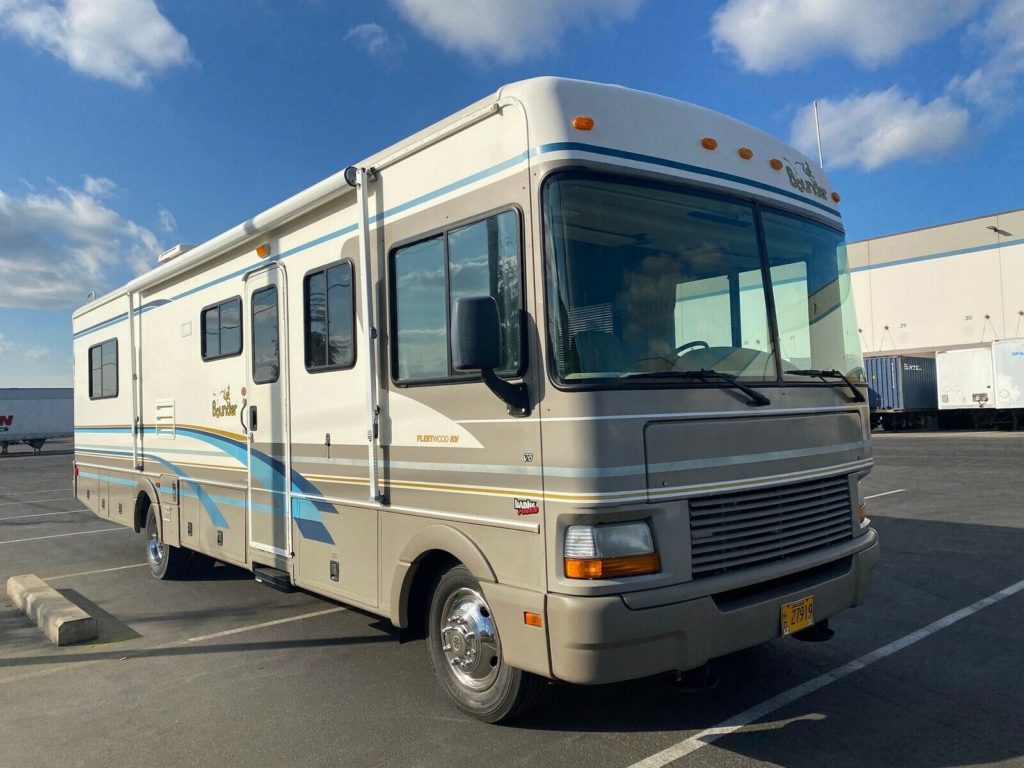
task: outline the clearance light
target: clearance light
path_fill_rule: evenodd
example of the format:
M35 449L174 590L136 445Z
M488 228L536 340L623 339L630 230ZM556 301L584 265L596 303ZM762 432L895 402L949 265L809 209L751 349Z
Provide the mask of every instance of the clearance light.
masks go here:
M269 244L260 244L256 249L257 255L261 258L266 258L270 253L270 248Z
M701 141L701 146L705 149L711 151L715 150L718 146L718 142L714 138L708 137L704 137Z
M772 158L769 163L772 168L777 171L781 171L784 166L782 161L776 158Z
M634 522L602 525L573 525L566 528L564 558L565 574L569 579L601 579L650 574L661 572L660 559L654 547L650 528L646 522Z
M536 613L526 611L523 615L525 625L539 628L543 628L543 621L541 615Z
M595 124L594 119L588 116L577 116L572 119L571 124L573 128L582 131L589 131L593 129Z
M858 515L859 523L863 526L867 520L866 505L862 503L858 509Z
M831 194L831 198L834 202L838 204L839 203L841 199L840 195L836 192L832 192Z
M746 147L741 147L738 151L738 155L745 160L749 160L753 158L753 151Z

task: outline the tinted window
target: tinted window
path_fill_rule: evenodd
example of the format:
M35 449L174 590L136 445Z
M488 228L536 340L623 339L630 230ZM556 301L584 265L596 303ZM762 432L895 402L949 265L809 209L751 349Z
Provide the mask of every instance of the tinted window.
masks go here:
M118 357L117 339L111 339L89 348L89 394L90 398L95 399L116 397L118 393Z
M396 339L398 364L397 378L402 380L443 378L448 375L448 357L445 266L444 259L444 238L436 238L403 248L396 252L394 260Z
M252 318L253 364L253 381L258 384L277 381L279 374L278 298L276 286L270 286L253 293L251 301Z
M235 297L205 309L201 312L202 346L202 359L208 360L240 354L242 348L241 333L241 298Z
M311 273L306 277L304 291L305 313L305 366L311 370L342 368L352 366L355 358L354 333L354 296L351 264L346 262L329 268Z
M398 249L393 254L393 277L396 332L396 379L401 380L433 380L464 376L451 369L449 351L451 313L458 298L476 296L493 296L498 303L502 349L500 373L513 374L521 367L521 343L520 310L521 305L519 235L518 217L514 211L506 211L471 224L453 229L434 238Z

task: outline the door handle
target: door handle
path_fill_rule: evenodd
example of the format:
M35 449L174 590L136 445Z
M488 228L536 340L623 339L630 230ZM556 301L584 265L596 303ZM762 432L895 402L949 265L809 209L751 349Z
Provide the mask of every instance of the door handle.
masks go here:
M257 407L254 405L249 405L249 430L254 433L257 429Z

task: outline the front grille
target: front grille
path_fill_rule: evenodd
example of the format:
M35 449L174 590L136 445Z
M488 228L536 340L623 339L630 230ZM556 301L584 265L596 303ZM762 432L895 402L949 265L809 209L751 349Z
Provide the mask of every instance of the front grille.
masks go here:
M849 481L845 475L762 489L756 489L691 499L689 503L693 577L698 578L750 567L823 548L852 538L852 516Z

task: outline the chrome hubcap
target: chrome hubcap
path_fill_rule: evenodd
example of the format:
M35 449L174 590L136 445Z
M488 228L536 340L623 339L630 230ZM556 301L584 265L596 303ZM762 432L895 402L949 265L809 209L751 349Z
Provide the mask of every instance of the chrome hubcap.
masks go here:
M163 559L163 549L159 537L157 527L155 524L155 519L151 518L147 524L147 548L149 560L153 566L159 567Z
M485 690L492 685L500 670L500 643L495 625L489 609L481 594L469 588L461 588L450 595L445 602L441 615L441 638L442 650L456 680L465 687L475 691Z

